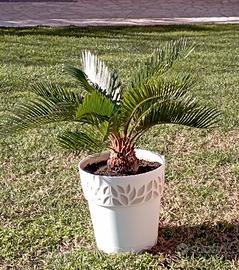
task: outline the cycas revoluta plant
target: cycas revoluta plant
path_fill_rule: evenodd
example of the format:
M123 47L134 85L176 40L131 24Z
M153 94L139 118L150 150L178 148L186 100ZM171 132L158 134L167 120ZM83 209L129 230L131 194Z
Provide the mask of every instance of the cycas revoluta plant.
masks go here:
M6 133L37 127L44 124L63 121L76 123L74 131L66 131L58 137L61 145L72 150L88 149L94 151L98 151L107 145L110 150L110 157L107 163L109 173L132 174L137 173L139 163L134 150L137 140L152 127L159 124L182 124L190 127L205 128L214 126L219 120L219 113L216 109L203 106L187 92L192 88L194 83L189 74L172 74L173 68L175 63L187 57L194 50L194 45L188 45L185 39L166 43L166 45L156 50L148 60L137 68L132 80L127 86L123 87L116 72L110 72L107 66L95 55L88 51L82 52L82 69L67 65L64 69L72 76L79 81L79 89L72 91L50 83L41 83L33 86L32 90L36 95L30 100L17 106L8 118L2 129Z

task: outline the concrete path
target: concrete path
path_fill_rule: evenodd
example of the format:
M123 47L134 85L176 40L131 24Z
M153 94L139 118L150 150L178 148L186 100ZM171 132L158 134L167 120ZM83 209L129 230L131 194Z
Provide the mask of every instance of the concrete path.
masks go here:
M170 24L207 23L239 23L239 0L64 0L0 0L0 26L22 26L45 25L55 26L72 25L84 26L91 25L147 25Z

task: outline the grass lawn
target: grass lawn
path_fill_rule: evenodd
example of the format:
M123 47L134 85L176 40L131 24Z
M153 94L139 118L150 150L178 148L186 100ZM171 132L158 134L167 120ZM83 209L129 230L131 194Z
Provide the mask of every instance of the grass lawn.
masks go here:
M191 269L220 270L239 269L239 103L239 25L205 26L106 28L58 28L0 29L0 118L4 115L5 111L27 96L32 83L42 81L52 81L68 87L75 88L78 84L62 71L62 67L66 62L78 66L81 50L88 49L95 51L112 67L117 69L125 83L137 67L137 63L142 60L161 44L168 40L179 38L183 36L198 44L196 51L178 69L192 72L199 85L192 91L205 103L218 107L223 112L223 119L220 128L212 130L199 130L186 128L179 126L168 126L152 129L140 142L140 147L160 152L167 158L166 185L162 206L158 244L151 251L138 254L106 255L96 250L87 204L82 195L77 168L78 161L87 153L78 156L61 149L55 141L56 134L67 127L64 123L33 130L27 133L0 139L0 269L82 269L86 270L117 269L135 270L140 269Z

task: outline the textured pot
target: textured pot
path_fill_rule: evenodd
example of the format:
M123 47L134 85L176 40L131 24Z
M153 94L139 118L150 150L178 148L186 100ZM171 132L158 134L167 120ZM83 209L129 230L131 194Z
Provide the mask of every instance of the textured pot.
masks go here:
M144 150L136 150L136 156L140 159L151 161L156 161L162 164L159 168L149 172L141 174L129 176L101 176L88 173L84 169L86 165L105 160L109 158L109 152L104 152L100 154L96 154L88 157L80 162L79 167L80 177L84 195L88 202L96 240L97 247L107 253L111 253L126 252L130 251L135 252L150 248L156 244L158 235L158 230L160 207L160 200L163 192L164 176L164 158L156 153Z

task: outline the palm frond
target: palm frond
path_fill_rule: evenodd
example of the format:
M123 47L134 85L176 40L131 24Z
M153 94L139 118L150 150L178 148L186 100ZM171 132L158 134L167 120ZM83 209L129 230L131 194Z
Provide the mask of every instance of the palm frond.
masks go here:
M82 98L80 93L71 91L60 87L50 83L40 83L33 86L32 91L38 96L18 105L13 110L9 112L5 120L5 124L1 128L1 133L13 133L24 129L28 129L38 127L42 125L47 124L54 122L71 121L76 121L75 115L77 107L82 103Z
M71 75L79 81L83 87L87 92L91 92L94 90L96 90L107 96L111 99L118 102L120 98L121 90L121 83L119 80L118 75L116 71L110 72L109 69L103 61L98 58L98 56L86 50L82 52L82 66L83 64L82 70L69 65L65 66L65 70Z
M26 103L17 105L13 112L8 115L5 120L5 124L1 128L0 133L4 133L7 134L17 132L25 129L29 129L38 127L42 125L47 124L54 122L71 121L75 121L75 117L74 110L75 108L68 104L65 104L60 107L51 101L48 101L40 97L29 101Z
M100 125L100 127L96 129L94 126L87 126L82 127L82 129L78 131L67 131L62 134L63 135L58 136L58 140L61 146L70 150L77 151L81 150L96 151L96 152L101 151L106 145L108 128L108 124L109 123L105 122Z
M124 127L126 136L130 123L137 121L138 117L150 107L161 100L165 100L166 99L182 97L187 94L188 90L193 84L193 82L189 75L185 74L178 76L170 78L163 77L159 80L152 81L144 84L140 84L142 85L135 89L133 88L125 93L122 100L122 107L124 122Z
M60 144L62 147L70 150L77 151L87 149L93 151L94 151L99 148L99 145L95 139L96 138L91 138L89 135L79 131L80 132L67 131L66 132L59 136L58 135L58 140Z
M76 119L81 122L89 123L89 124L97 126L101 123L110 119L116 109L116 104L107 97L102 94L99 92L93 92L92 94L88 94L86 95L82 104L78 106L76 113Z
M220 120L220 114L216 109L203 106L188 94L188 90L192 90L194 82L188 74L175 74L170 70L178 60L186 58L194 48L194 44L190 46L184 38L176 41L169 42L164 46L158 49L154 53L144 64L140 66L130 85L122 95L122 87L116 72L111 72L104 62L95 55L89 51L84 51L82 55L82 69L71 66L65 66L65 70L80 82L81 87L77 90L68 90L50 83L40 83L32 86L32 91L35 95L29 100L16 106L5 119L5 123L0 128L0 134L7 134L25 129L34 128L48 123L65 121L70 122L78 122L75 131L67 131L58 137L60 144L65 147L72 150L80 150L85 149L99 152L109 140L113 144L121 141L132 146L143 133L155 125L162 124L182 124L190 127L205 128L214 126Z
M82 54L82 59L83 69L89 80L100 89L101 92L105 92L111 99L116 101L119 100L121 91L121 83L118 78L118 75L115 70L114 72L110 72L109 69L105 63L96 55L87 50L85 50Z
M80 92L78 91L74 91L62 88L61 86L54 84L50 82L46 82L42 83L33 84L30 91L32 92L39 96L55 103L55 104L64 103L71 103L76 106L81 103L83 98Z
M179 124L191 127L200 128L206 128L213 127L220 119L220 114L217 110L213 108L207 107L201 105L191 97L187 96L188 97L182 97L170 99L161 100L151 106L146 110L142 114L134 125L130 134L134 134L134 138L138 138L138 134L139 135L150 128L155 125L162 124Z
M193 50L195 46L195 44L189 45L186 39L183 38L179 40L167 42L163 47L157 49L147 61L139 66L138 71L132 80L130 85L132 88L136 88L142 83L149 80L154 76L158 76L164 73L170 69L176 61L186 58Z
M78 80L81 86L85 91L90 93L95 90L95 89L91 83L89 81L86 74L81 70L71 65L66 65L65 64L64 69L67 73L73 77Z

